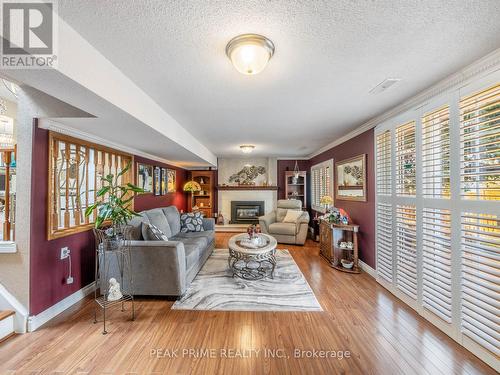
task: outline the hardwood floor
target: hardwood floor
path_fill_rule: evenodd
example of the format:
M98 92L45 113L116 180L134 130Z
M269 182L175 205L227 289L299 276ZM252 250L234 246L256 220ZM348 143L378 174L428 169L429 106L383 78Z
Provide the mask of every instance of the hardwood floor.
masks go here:
M318 245L309 240L305 247L282 245L278 248L288 248L305 276L323 308L324 312L222 312L169 310L173 302L156 299L141 299L136 303L137 321L129 322L130 314L114 310L109 317L108 335L101 335L101 325L93 325L93 302L90 297L33 333L16 336L0 345L0 374L258 374L495 374L493 370L420 317L415 312L391 295L366 273L355 275L334 271L318 254ZM350 351L350 358L342 358L294 358L297 350L313 350ZM217 248L225 248L232 233L217 233ZM178 356L169 358L166 351L176 351ZM195 351L183 353L183 349ZM238 353L249 357L238 357Z

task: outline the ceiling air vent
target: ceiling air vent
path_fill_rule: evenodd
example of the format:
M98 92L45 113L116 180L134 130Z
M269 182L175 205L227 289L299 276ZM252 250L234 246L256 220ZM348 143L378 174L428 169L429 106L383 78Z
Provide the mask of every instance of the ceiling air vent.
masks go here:
M368 92L372 94L377 94L382 92L386 90L401 80L400 78L386 78L386 79L374 87Z

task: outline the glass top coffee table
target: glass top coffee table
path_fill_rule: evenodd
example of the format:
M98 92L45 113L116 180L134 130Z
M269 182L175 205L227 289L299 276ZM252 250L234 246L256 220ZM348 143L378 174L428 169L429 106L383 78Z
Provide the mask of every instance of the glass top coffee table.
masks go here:
M274 272L276 265L276 257L275 257L277 242L275 238L269 235L261 233L257 235L258 240L250 241L248 234L239 234L230 238L229 243L229 253L228 264L233 273L233 277L236 276L248 280L257 280L269 276L274 279Z

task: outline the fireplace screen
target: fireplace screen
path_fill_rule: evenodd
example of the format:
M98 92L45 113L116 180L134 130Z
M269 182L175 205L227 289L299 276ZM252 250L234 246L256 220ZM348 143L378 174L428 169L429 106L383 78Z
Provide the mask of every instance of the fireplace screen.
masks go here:
M231 201L231 223L249 223L249 224L258 222L258 217L264 215L264 202L259 201L255 202L239 201Z
M236 210L236 215L238 220L249 220L247 219L253 220L258 217L259 211L259 207L246 207L242 206L244 207L238 207Z

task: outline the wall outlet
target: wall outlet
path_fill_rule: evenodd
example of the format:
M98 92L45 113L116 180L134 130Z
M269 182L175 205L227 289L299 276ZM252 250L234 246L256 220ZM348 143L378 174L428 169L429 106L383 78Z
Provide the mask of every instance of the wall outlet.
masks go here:
M73 276L72 278L71 276L67 278L66 281L67 284L72 284L74 280L73 281Z
M63 247L62 249L61 247L60 259L62 260L68 258L70 253L70 249L67 247Z

